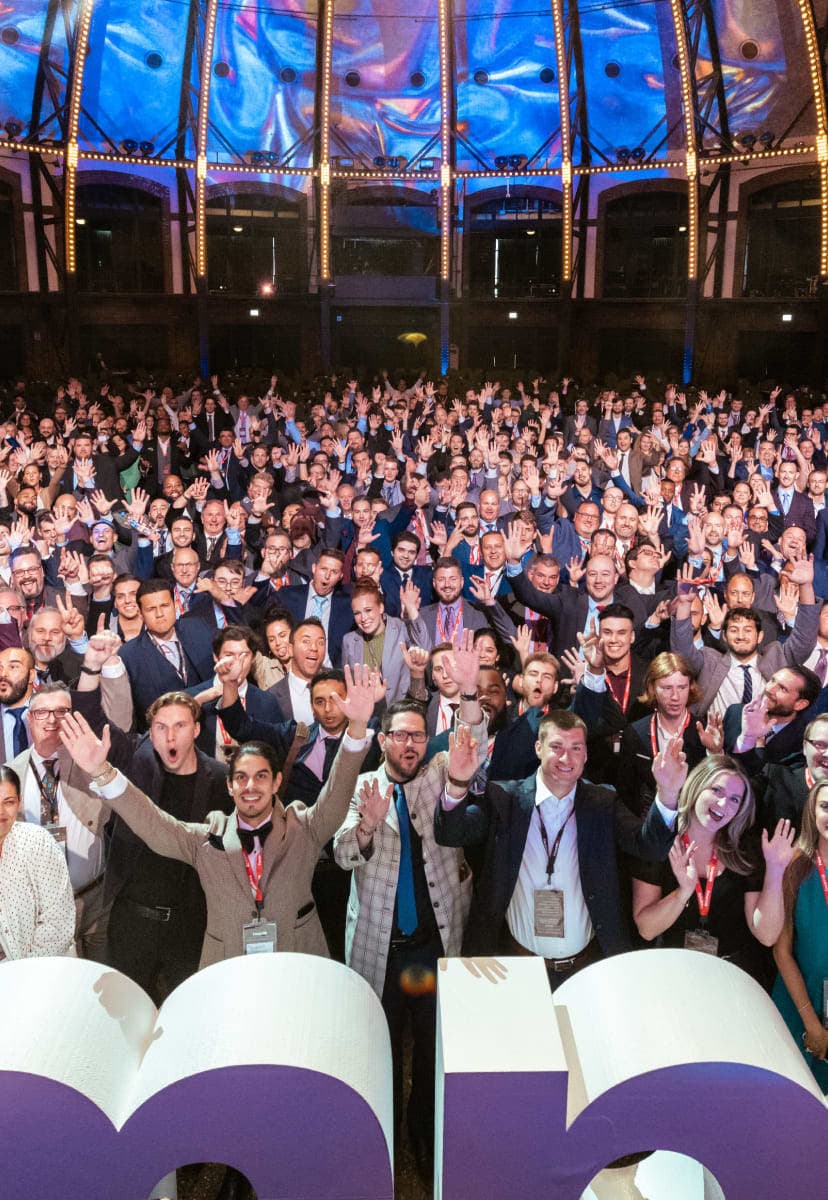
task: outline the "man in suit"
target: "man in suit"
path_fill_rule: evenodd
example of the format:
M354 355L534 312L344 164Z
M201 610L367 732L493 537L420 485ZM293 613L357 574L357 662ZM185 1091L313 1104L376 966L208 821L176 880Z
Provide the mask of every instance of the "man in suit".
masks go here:
M751 777L757 776L765 764L775 763L793 767L805 766L804 737L809 711L821 689L820 681L813 671L796 663L776 671L768 681L763 694L747 703L729 706L724 718L724 742L726 751L733 754Z
M528 656L522 666L521 674L524 711L496 733L486 779L494 781L527 777L538 768L537 735L541 719L549 709L559 689L560 664L554 656L546 652L535 652Z
M120 654L129 676L139 729L146 730L145 713L158 696L170 691L176 691L210 679L213 673L212 634L208 625L200 620L177 620L171 585L162 579L144 580L138 590L137 599L145 627L139 635L122 646Z
M801 829L802 815L810 788L828 780L828 717L821 713L812 719L804 730L804 762L792 764L766 761L759 773L751 778L756 798L758 820L771 837L780 820L789 820L797 832Z
M73 459L64 470L59 486L61 493L85 496L89 490L101 489L108 500L117 501L122 495L120 483L120 473L128 469L138 458L140 448L129 448L121 455L111 455L107 453L93 453L94 443L92 434L83 429L75 435L72 443Z
M574 414L567 417L564 426L564 444L568 447L573 445L577 442L581 430L587 429L594 438L597 431L596 419L588 415L589 406L586 400L577 400Z
M461 599L464 582L461 566L454 558L440 557L435 564L433 574L433 589L437 599L436 603L421 607L420 599L412 587L405 588L400 593L402 608L412 644L430 649L439 644L458 641L466 629L472 631L486 627L488 623L484 615L467 600Z
M417 559L421 545L419 536L404 529L392 539L391 564L383 569L380 579L380 585L385 601L386 611L390 617L401 618L400 590L408 583L412 583L419 589L421 605L427 606L432 603L432 592L433 574L431 565L417 565Z
M631 415L624 412L624 403L622 397L616 396L612 400L608 413L600 422L598 428L598 439L611 449L617 448L619 434L623 431L629 431L630 441L627 445L627 450L636 431Z
M309 583L301 586L288 586L280 589L279 602L299 621L308 617L316 617L320 622L326 635L328 656L332 665L340 666L342 662L342 648L344 636L353 627L353 615L348 597L337 590L343 575L344 556L340 550L325 548L311 568L311 579Z
M347 633L343 642L343 665L363 664L379 671L386 686L384 704L389 706L405 696L409 687L409 674L407 666L400 652L400 644L409 641L405 623L398 618L387 616L382 595L371 581L360 581L352 587L350 599L356 631Z
M198 746L201 751L220 762L226 762L238 743L234 735L227 729L218 712L222 692L223 670L230 667L237 684L239 703L252 719L267 722L280 722L283 718L279 703L274 695L257 687L251 677L258 640L248 626L228 624L216 633L212 645L216 673L210 685L195 684L187 691L200 702Z
M285 675L267 690L279 704L282 720L295 720L310 726L314 721L310 691L311 680L324 665L326 658L326 641L325 630L318 618L313 617L299 621L290 632L290 657Z
M766 683L778 669L806 661L816 645L821 605L816 603L813 586L813 563L803 559L790 565L789 578L799 586L799 605L791 634L783 645L776 641L767 646L763 644L761 616L754 609L733 609L728 612L722 627L722 652L704 645L701 649L695 645L690 618L693 590L692 583L679 582L675 613L671 621L670 648L688 661L698 680L701 696L696 711L703 718L711 706L717 714L723 714L731 704L746 703L762 694Z
M620 887L618 851L655 862L666 858L672 841L681 776L678 755L674 751L661 774L658 797L643 823L625 808L611 790L582 780L587 751L585 723L572 712L555 710L543 718L538 733L539 772L520 782L490 783L477 804L447 792L439 798L434 820L436 841L445 846L485 843L484 864L473 899L463 947L465 954L535 954L544 958L552 990L576 971L599 958L632 950L633 942Z
M62 748L59 736L61 719L73 709L93 715L99 713L102 701L110 711L116 710L128 688L122 669L114 656L120 639L109 633L93 636L83 660L86 673L79 679L78 690L71 693L63 683L47 683L32 697L29 706L30 744L8 762L20 779L23 819L48 827L65 848L76 904L76 944L79 955L104 962L107 914L104 887L105 846L104 829L111 814L107 806L89 791L90 778Z
M776 508L783 516L785 529L795 526L804 530L808 547L813 546L816 538L816 516L813 503L809 496L798 491L795 485L798 472L797 463L789 461L782 461L777 470L778 487L773 494Z
M10 646L0 652L0 754L2 762L8 762L28 747L30 740L26 717L32 696L35 677L34 658L30 651L20 646Z
M179 983L196 972L206 925L206 908L199 880L191 868L158 855L142 842L119 816L111 824L103 904L109 912L106 962L138 983L158 1006ZM148 734L137 736L112 729L111 761L164 812L185 822L203 822L211 811L227 811L231 806L227 788L227 767L199 750L196 743L201 715L200 705L184 692L174 691L159 697L147 711ZM99 732L97 722L90 716L90 724Z
M9 558L11 573L12 587L22 594L26 607L25 625L34 613L45 605L54 606L57 597L64 594L63 589L59 589L46 584L42 557L36 547L24 543L13 551ZM79 610L85 615L86 611L86 598L82 587L73 590L73 600Z
M176 441L172 436L171 424L168 416L160 416L157 422L155 438L145 443L141 451L141 463L147 488L152 495L160 494L167 479L171 476L180 476L182 468L181 454Z
M433 826L435 807L446 791L459 800L487 753L486 722L478 701L479 657L468 631L448 664L461 697L459 714L463 725L450 741L448 753L440 753L425 764L427 734L422 709L416 702L402 701L386 709L379 738L385 761L377 771L364 776L334 841L336 862L353 873L346 936L346 964L363 976L382 1000L391 1035L394 1076L395 1124L399 1131L403 1109L403 1037L407 1014L411 1012L414 1039L411 1093L407 1110L408 1129L420 1169L426 1172L433 1145L436 994L433 985L413 991L408 978L436 978L437 958L458 954L469 903L471 878L460 853L436 845Z
M99 740L80 714L64 719L60 738L80 768L93 780L92 789L156 853L191 865L198 874L207 904L207 925L199 967L245 953L245 927L262 918L271 934L269 950L329 955L311 894L311 881L319 852L343 821L356 786L359 769L369 745L368 722L372 713L374 681L359 676L349 683L343 708L350 722L324 789L312 809L298 803L284 808L278 798L280 764L271 748L259 742L240 746L229 767L230 790L236 809L220 833L212 833L206 824L187 824L163 812L107 761L111 742L107 730ZM250 873L257 885L251 890Z
M194 421L195 428L192 432L193 452L195 456L202 455L208 450L214 448L221 432L227 429L232 431L234 424L232 416L218 405L214 396L208 395L205 399L203 408Z

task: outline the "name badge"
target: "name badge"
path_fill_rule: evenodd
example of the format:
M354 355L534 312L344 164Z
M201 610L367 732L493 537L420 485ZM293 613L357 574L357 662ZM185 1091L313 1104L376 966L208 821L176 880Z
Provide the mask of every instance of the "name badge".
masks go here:
M66 827L53 823L49 823L44 827L47 831L62 848L65 857L68 859L67 832Z
M276 952L277 935L275 922L269 921L255 921L243 925L243 940L244 954L272 953Z
M565 920L564 893L560 890L548 888L534 890L534 933L536 937L546 937L563 938L565 934Z
M695 950L699 952L714 956L718 956L718 939L712 935L705 929L686 930L684 945L685 949Z

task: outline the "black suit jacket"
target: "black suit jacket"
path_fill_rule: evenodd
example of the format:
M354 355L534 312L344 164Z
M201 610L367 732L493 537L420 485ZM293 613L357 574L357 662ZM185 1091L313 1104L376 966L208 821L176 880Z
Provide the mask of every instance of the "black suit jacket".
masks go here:
M726 752L733 754L751 778L758 776L766 764L780 764L793 768L804 768L805 760L803 747L804 733L812 714L810 708L798 713L791 722L768 740L764 747L757 747L742 753L736 753L734 747L741 730L743 704L729 705L724 716L724 743Z
M262 690L251 683L247 689L244 708L238 701L238 707L251 721L275 724L283 720L279 701L270 693ZM219 712L220 700L215 700L202 703L202 714L201 729L198 740L198 746L206 755L215 756L217 727L217 717L224 714ZM187 689L192 694L197 695L199 691L204 689L201 683ZM252 739L256 735L248 735L235 739L240 742ZM231 737L236 737L235 733L224 724Z
M810 497L794 490L788 513L783 515L784 529L795 526L803 529L806 535L808 547L812 549L817 533L817 523L813 502ZM779 499L778 490L773 490L773 497L777 507L782 514L782 507Z
M120 483L120 472L132 465L138 457L138 452L130 448L122 455L114 456L106 454L93 454L93 462L95 470L95 489L101 488L108 500L118 500L122 495ZM73 494L78 490L87 495L87 489L76 489L74 485L74 464L70 461L63 473L60 486L60 492Z
M652 804L657 790L652 772L653 758L650 715L642 717L627 725L622 734L620 755L615 756L616 787L619 797L631 811L640 816L644 815ZM699 739L695 720L692 716L683 736L683 749L687 760L688 770L692 770L707 754Z
M388 616L401 617L400 593L401 587L400 573L392 563L383 570L380 580L380 585L385 601L385 609ZM411 569L412 581L419 589L421 596L421 608L430 605L433 600L432 584L433 580L433 569L428 566L415 566Z
M649 664L631 655L630 693L625 714L608 686L603 693L595 693L581 684L576 689L572 707L574 712L587 723L588 766L587 771L591 781L617 786L619 771L619 754L614 749L630 722L636 721L648 715L649 709L638 700Z
M577 635L584 631L589 610L589 598L587 594L569 586L561 588L559 592L550 594L540 592L531 582L525 574L522 573L509 579L515 595L521 603L537 612L550 617L554 626L554 634L549 646L557 656L571 648L578 648ZM647 620L641 595L627 584L619 583L614 592L614 602L630 605L632 611Z
M541 715L538 710L530 710L513 721L496 735L487 775L488 781L497 781L527 777L537 771L539 760L535 750L538 728Z
M464 939L463 954L498 954L507 910L516 885L535 804L535 776L524 780L489 784L477 804L467 798L449 812L438 802L433 822L437 844L452 846L485 843L484 860ZM618 862L618 851L646 860L659 861L666 859L674 835L664 822L655 804L642 824L618 799L611 790L580 780L575 793L575 812L580 879L589 915L604 956L633 950L633 941L622 898Z
M349 598L341 592L335 591L331 596L331 603L327 642L327 652L333 666L339 668L342 664L342 642L345 634L353 628L353 614ZM304 619L310 585L283 587L278 594L278 600L294 617L298 621Z
M141 729L146 729L145 714L147 709L158 696L170 691L176 691L213 678L212 631L205 622L185 618L175 623L184 654L186 667L186 679L182 680L171 664L156 646L145 629L136 637L122 646L119 653L126 667L132 690L136 713L136 722Z

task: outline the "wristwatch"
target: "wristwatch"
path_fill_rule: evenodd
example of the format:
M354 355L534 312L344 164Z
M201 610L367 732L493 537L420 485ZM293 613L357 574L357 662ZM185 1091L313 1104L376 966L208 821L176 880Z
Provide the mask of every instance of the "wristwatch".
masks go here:
M104 786L112 781L117 773L117 769L110 762L106 762L101 765L99 772L91 777L92 781L99 787Z

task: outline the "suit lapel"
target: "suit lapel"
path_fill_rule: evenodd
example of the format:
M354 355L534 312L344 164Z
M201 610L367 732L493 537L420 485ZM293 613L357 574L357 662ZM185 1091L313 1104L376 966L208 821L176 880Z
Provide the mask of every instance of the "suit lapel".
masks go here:
M227 859L235 877L242 889L246 899L252 900L252 892L246 870L244 857L238 835L237 819L234 812L229 818L222 840ZM263 865L263 876L262 883L265 884L265 869L267 854L265 849ZM271 839L269 837L265 843L266 849Z
M535 809L536 781L534 774L521 782L516 795L518 812L516 818L515 838L513 843L514 857L512 867L515 881L519 872L531 823Z

